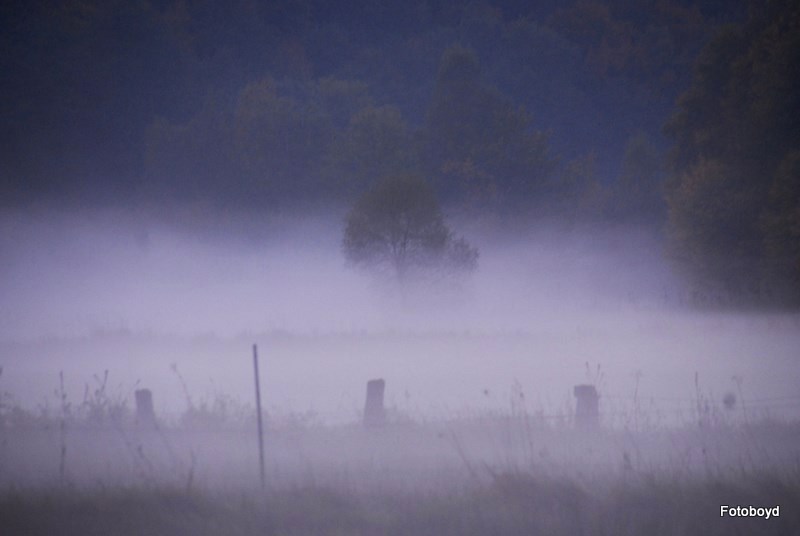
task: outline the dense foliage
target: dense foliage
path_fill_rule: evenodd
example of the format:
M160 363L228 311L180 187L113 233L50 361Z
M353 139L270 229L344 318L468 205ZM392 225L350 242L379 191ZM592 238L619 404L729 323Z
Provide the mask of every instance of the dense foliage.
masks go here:
M675 98L688 81L690 63L717 23L737 15L729 3L706 2L697 7L684 0L539 2L430 0L376 4L359 0L271 2L263 1L36 1L3 3L0 68L0 198L6 206L38 201L108 203L163 199L230 205L271 206L306 200L354 199L386 173L421 172L431 179L443 202L535 212L605 213L613 195L629 140L643 133L658 153L664 148L658 132Z
M691 273L709 302L749 301L793 303L800 299L800 70L800 4L786 0L769 1L763 9L753 10L747 24L727 28L708 45L697 61L692 87L680 98L679 108L667 126L676 143L673 153L673 173L668 185L670 235L674 254Z
M428 178L442 204L461 209L504 216L551 216L569 221L602 219L662 229L667 222L672 254L696 283L699 300L713 303L747 300L795 303L800 299L800 231L798 169L800 158L800 35L797 3L789 1L589 0L526 2L515 0L426 0L377 4L360 0L275 2L242 0L221 3L204 0L75 1L4 2L0 13L0 205L8 207L43 202L54 204L186 203L230 209L353 202L386 175L415 174ZM668 167L663 158L671 142L674 146Z
M432 189L423 179L410 175L397 175L384 178L359 198L348 214L343 243L345 257L354 265L389 274L402 284L412 275L452 275L473 270L477 265L478 252L463 239L455 237L446 224Z

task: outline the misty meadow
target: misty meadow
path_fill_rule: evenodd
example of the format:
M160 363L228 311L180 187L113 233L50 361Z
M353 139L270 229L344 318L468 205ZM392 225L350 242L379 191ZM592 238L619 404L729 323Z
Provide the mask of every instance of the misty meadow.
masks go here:
M1 8L0 101L0 534L796 534L800 529L800 82L800 10L793 1L517 1L369 3L284 2L12 2Z

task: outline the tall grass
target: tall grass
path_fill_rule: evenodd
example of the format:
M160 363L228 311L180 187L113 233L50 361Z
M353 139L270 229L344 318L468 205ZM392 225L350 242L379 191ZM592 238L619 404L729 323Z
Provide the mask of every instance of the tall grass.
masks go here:
M622 479L586 485L567 478L549 479L526 474L502 473L487 484L444 493L390 492L367 494L339 488L306 486L259 494L228 494L120 487L68 493L51 491L31 493L7 492L0 497L0 524L6 534L83 536L98 535L305 535L512 535L705 535L750 534L754 535L797 534L800 529L800 489L797 478L759 478L711 480L679 479ZM720 504L781 505L781 517L770 519L720 518Z
M271 415L266 434L268 491L259 492L253 409L223 395L195 402L186 389L187 407L181 415L161 419L156 427L138 424L125 396L109 394L106 375L98 375L80 403L72 404L61 385L56 391L59 409L30 413L0 394L0 534L127 535L281 534L522 535L800 534L800 424L752 416L739 420L697 388L697 411L680 424L665 427L649 414L650 408L636 403L630 413L597 430L577 430L566 413L552 416L528 407L522 388L514 386L508 411L476 412L435 420L415 419L392 407L388 426L368 431L357 425L327 426L305 415ZM781 517L774 519L720 518L720 505L781 506Z

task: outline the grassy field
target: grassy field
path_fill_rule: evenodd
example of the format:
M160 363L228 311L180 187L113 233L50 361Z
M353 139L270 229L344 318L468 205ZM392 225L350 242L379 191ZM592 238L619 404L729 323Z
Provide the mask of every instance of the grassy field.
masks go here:
M128 420L96 422L77 412L70 418L6 424L0 436L0 533L15 535L59 534L68 535L229 535L270 534L367 535L384 534L523 535L800 534L800 426L795 423L764 420L744 423L719 420L688 422L682 427L604 428L581 431L568 422L550 422L523 411L424 422L395 418L383 428L367 430L358 425L328 426L302 420L273 422L266 431L266 490L260 490L255 434L248 422L182 420L148 429ZM721 505L781 508L777 518L720 517Z
M126 397L106 388L106 376L98 376L81 401L71 399L60 382L51 405L35 411L18 406L9 395L0 396L0 535L129 535L267 535L443 535L551 535L800 534L800 424L796 419L775 417L734 400L717 400L698 387L687 412L667 423L652 403L614 407L610 399L597 427L579 428L568 410L552 414L528 406L521 388L513 390L507 409L459 412L445 418L405 413L389 405L386 426L366 430L357 420L344 424L326 424L311 414L269 414L265 434L265 490L260 487L254 408L223 395L208 399L189 397L184 412L160 416L157 425L139 423ZM720 517L721 505L779 508L779 517Z
M4 534L46 535L241 535L258 534L373 535L377 534L438 535L541 535L658 535L797 534L800 529L800 485L796 476L733 475L727 479L624 478L587 484L567 478L551 479L524 473L505 473L496 475L490 482L444 493L375 492L364 493L346 489L308 486L258 493L223 493L140 487L119 487L87 490L55 489L32 492L6 491L0 499L0 523ZM780 516L772 519L740 518L720 518L720 504L781 505Z

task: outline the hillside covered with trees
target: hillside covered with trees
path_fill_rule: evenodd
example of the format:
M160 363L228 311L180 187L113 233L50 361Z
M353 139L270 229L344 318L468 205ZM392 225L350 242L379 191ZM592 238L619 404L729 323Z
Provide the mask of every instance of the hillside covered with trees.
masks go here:
M798 12L790 0L763 3L673 0L476 1L428 0L382 3L349 0L333 3L318 0L217 2L208 0L70 1L5 2L0 9L3 31L0 35L0 203L5 207L188 203L227 210L335 204L349 206L387 176L424 176L448 210L519 217L634 224L666 232L672 257L696 282L716 295L746 295L753 300L796 302L800 279L800 233L798 229L798 116Z
M672 174L666 188L669 210L669 237L674 255L709 294L706 299L725 302L733 298L773 303L797 303L800 298L800 5L796 1L769 2L752 12L746 24L726 28L704 49L695 66L692 86L681 96L678 108L665 128L675 142L671 156Z
M274 205L312 198L354 197L384 174L417 170L429 176L444 199L480 205L513 201L527 211L548 192L552 198L581 198L584 205L601 202L593 184L611 185L625 176L627 147L638 143L658 155L666 148L660 130L678 94L688 85L693 58L720 23L738 18L743 10L718 1L696 6L682 0L542 2L501 1L468 3L439 0L379 4L354 0L333 3L310 0L277 3L256 1L37 1L4 3L2 42L2 204L11 205L44 199L66 202L103 202L152 198L232 204Z

